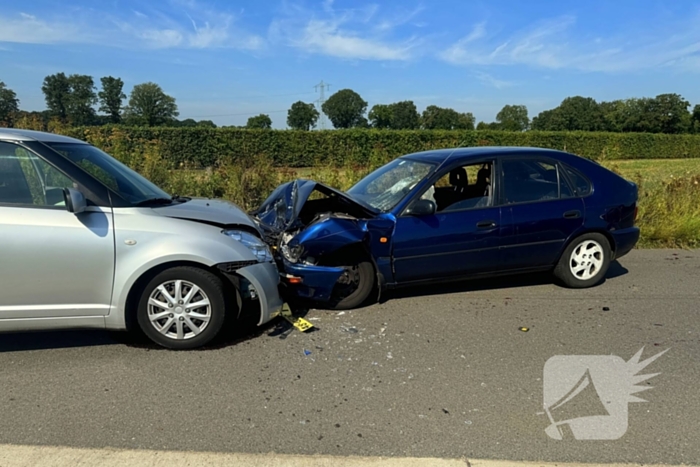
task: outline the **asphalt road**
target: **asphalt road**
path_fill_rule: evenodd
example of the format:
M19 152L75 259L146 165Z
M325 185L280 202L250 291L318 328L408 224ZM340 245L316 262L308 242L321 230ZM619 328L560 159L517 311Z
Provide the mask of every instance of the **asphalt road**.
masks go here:
M187 352L162 351L120 335L101 331L0 335L0 443L258 453L401 456L580 462L700 463L700 338L697 323L700 304L700 251L635 251L613 265L605 283L591 290L568 290L554 285L543 275L413 289L394 294L378 305L341 314L311 309L307 316L318 329L311 333L291 332L279 321L258 331L245 330L210 349ZM618 441L551 440L544 432L549 422L543 411L543 370L546 360L555 355L616 355L627 361L644 346L643 359L670 348L641 373L661 373L647 382L654 388L637 395L649 402L629 404L629 429Z

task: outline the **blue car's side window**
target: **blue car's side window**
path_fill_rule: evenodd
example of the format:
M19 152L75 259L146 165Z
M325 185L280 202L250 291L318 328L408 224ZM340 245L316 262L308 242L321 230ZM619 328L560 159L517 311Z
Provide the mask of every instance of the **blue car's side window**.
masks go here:
M566 173L569 179L573 184L575 188L577 196L582 197L586 196L591 193L592 187L590 183L581 173L574 169L568 166L563 166Z
M449 212L490 206L493 194L492 183L492 162L481 162L458 167L452 169L421 195L421 199L429 199L436 202L436 212Z
M517 159L509 160L502 160L503 188L505 204L511 204L542 201L553 199L558 199L560 190L558 173L556 165L549 162L532 159Z

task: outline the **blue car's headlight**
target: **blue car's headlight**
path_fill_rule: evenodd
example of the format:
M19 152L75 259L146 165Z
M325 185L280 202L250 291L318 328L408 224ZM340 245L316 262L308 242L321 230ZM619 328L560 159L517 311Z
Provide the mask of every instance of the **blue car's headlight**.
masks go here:
M259 262L265 262L272 261L272 255L268 246L259 238L249 232L238 230L224 230L222 233L238 241L252 251Z

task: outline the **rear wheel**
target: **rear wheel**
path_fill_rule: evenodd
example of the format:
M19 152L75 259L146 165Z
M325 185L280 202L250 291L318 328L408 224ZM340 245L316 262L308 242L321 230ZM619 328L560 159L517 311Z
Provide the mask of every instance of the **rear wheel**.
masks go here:
M141 330L154 342L169 349L190 349L202 346L214 339L221 329L225 319L225 296L223 283L219 277L205 270L191 267L174 267L158 274L146 286L141 295L137 312L137 319Z
M588 233L577 238L567 247L554 270L555 276L565 285L572 288L585 288L594 286L603 281L611 260L611 250L609 242L604 235L597 233Z
M358 307L366 303L375 285L375 277L374 268L370 260L357 258L359 259L352 262L348 265L342 265L346 269L335 285L330 302L330 308L338 310L350 309Z

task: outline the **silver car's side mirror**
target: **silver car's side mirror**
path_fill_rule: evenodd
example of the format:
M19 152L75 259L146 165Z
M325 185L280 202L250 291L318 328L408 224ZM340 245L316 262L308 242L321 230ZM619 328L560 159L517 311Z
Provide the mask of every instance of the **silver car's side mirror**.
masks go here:
M75 189L71 188L64 188L64 199L67 210L72 213L77 214L84 212L87 206L87 203L84 195L79 191Z

